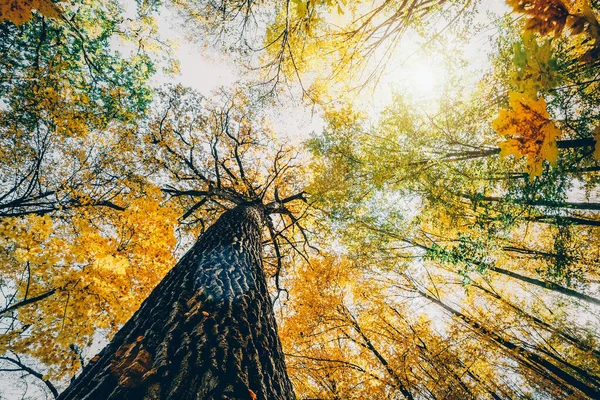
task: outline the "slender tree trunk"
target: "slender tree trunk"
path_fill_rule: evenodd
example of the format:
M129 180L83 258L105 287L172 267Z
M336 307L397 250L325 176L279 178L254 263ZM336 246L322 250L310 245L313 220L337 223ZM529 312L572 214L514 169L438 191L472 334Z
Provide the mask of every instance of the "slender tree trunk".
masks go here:
M596 298L551 282L544 281L526 276L518 273L494 266L487 266L488 269L497 273L511 277L530 284L550 290L585 301L593 304L600 305L600 299Z
M351 312L345 307L341 310L346 316L353 329L362 339L362 343L348 336L348 339L357 344L368 349L376 358L393 380L400 391L407 400L415 400L412 394L408 389L403 380L390 365L389 363L375 347L371 341L366 335Z
M500 154L501 150L498 146L494 148L490 148L478 150L469 150L446 153L441 157L437 159L428 159L411 163L409 163L409 166L415 166L426 165L432 162L439 161L451 162L468 160L487 157ZM596 141L593 137L588 138L565 140L560 140L556 142L558 148L562 149L588 147L595 146Z
M534 222L549 224L555 224L557 225L567 223L574 225L581 226L600 226L600 221L591 219L571 216L544 215L532 217L521 217L519 218L525 221Z
M473 286L481 290L490 296L500 301L515 311L521 316L525 317L525 318L535 322L548 332L555 334L573 345L582 351L587 352L591 352L596 358L600 360L600 351L597 350L592 346L583 342L579 339L560 328L557 328L547 323L534 315L528 313L497 293L477 284L473 284Z
M541 375L546 377L551 381L561 387L565 386L568 389L577 389L588 396L592 399L596 399L600 398L600 389L592 382L580 379L568 371L556 365L525 347L516 344L508 340L495 331L484 326L476 320L456 310L434 297L429 295L421 290L415 289L421 296L436 304L464 322L480 335L496 343L524 366Z
M58 399L216 399L294 399L293 390L286 371L281 346L261 260L261 234L265 213L262 205L241 205L225 214L203 234L194 246L167 275L109 344L84 370L61 395Z
M465 258L464 261L469 262L475 265L481 265L490 270L503 275L549 290L550 290L588 302L593 304L600 305L600 299L587 295L552 282L543 281L538 279L528 277L524 275L498 267L491 265L484 265L479 261ZM409 244L430 252L434 252L433 248L411 240L400 238L400 239Z
M600 203L588 202L570 202L566 201L562 202L558 201L536 200L526 199L512 199L504 197L494 196L482 196L466 194L461 194L460 197L474 202L490 202L519 205L538 206L553 208L588 210L600 210Z

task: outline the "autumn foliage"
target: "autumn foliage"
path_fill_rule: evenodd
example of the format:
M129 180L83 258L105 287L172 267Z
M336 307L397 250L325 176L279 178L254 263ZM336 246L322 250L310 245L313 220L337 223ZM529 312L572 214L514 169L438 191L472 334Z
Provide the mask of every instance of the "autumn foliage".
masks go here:
M549 116L546 108L546 104L543 98L535 100L522 93L512 92L509 99L509 109L502 109L492 125L494 129L509 140L499 143L501 158L509 155L526 156L528 171L532 176L539 176L543 169L543 161L547 160L551 164L555 164L558 157L558 150L555 143L561 133Z
M9 395L57 396L84 367L98 361L97 349L121 328L194 241L226 211L246 202L261 203L272 212L264 227L263 257L288 369L298 399L354 399L600 398L599 282L600 278L600 174L600 13L597 0L506 0L508 14L479 25L486 5L463 1L317 1L259 2L183 0L134 2L83 0L0 0L0 381L17 376ZM176 46L158 28L172 15L184 22L178 34L250 71L243 81L205 94L177 82ZM404 90L378 97L383 78L395 74L394 56L408 42L412 58L429 51L443 61L442 92L426 97ZM141 337L117 350L109 368L119 386L136 387L155 363ZM318 117L319 127L294 139L289 132L302 106ZM476 60L469 49L490 30L488 63ZM251 388L248 397L261 398Z

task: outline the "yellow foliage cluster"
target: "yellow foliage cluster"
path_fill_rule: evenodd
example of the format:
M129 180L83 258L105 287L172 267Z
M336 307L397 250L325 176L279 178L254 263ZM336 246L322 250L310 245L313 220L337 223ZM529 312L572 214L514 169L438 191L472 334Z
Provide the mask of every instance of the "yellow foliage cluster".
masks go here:
M289 373L295 384L296 395L303 398L329 398L330 394L343 399L389 398L389 393L399 393L399 382L414 391L417 386L429 388L438 398L450 398L447 394L457 388L449 372L465 369L460 359L469 358L468 371L482 377L493 373L492 361L486 347L459 323L454 324L441 313L436 313L437 322L432 321L431 314L424 312L422 303L416 308L411 306L411 294L398 290L404 279L394 273L380 274L361 267L356 263L344 258L328 255L311 261L311 265L300 269L290 289L290 303L284 309L290 314L283 319L281 335ZM449 321L442 336L436 332L436 324L442 324L443 320ZM470 387L470 393L482 398L486 395L480 388Z
M367 59L362 53L364 45L363 40L365 36L359 35L356 31L371 29L377 20L371 16L367 19L360 11L364 11L364 4L360 2L348 2L344 0L321 0L315 1L295 0L290 3L289 11L285 6L277 14L275 22L268 27L265 41L267 50L263 56L263 63L271 64L279 63L277 70L287 77L301 78L303 87L310 99L326 104L348 95L349 85L357 70L363 68ZM395 7L390 3L385 3L391 9ZM272 74L274 69L264 69ZM282 35L286 30L290 33Z
M509 139L499 144L501 158L512 154L518 157L526 157L529 175L539 176L543 168L543 161L546 160L553 164L557 161L558 153L556 142L561 133L550 117L546 109L546 103L543 98L535 99L523 93L511 92L509 96L509 108L500 110L498 117L492 123L493 128L502 135Z
M83 348L89 345L97 329L113 334L133 313L174 264L173 252L176 242L174 231L178 213L172 208L161 204L160 191L150 189L145 197L133 199L124 212L104 214L99 208L87 207L66 222L63 217L54 221L48 216L31 215L20 218L4 218L0 224L0 246L11 251L0 253L0 261L3 265L0 278L17 283L17 299L28 299L55 290L50 297L19 309L17 316L21 328L0 336L0 354L10 351L31 356L50 366L48 377L56 379L75 373L80 366L78 356L71 350L71 344Z
M59 18L61 14L59 7L50 0L0 0L0 23L8 20L13 22L17 25L23 24L29 21L32 17L32 11L35 10L46 17L55 18Z
M354 345L347 339L342 339L344 331L352 332L349 321L352 317L348 313L347 306L351 304L352 312L357 312L365 305L365 293L373 294L378 290L361 279L358 270L347 260L330 255L325 257L312 260L311 264L299 270L290 292L293 297L293 306L285 307L290 316L284 319L281 337L284 350L289 355L286 360L292 379L296 381L295 390L300 397L321 398L321 385L334 384L341 398L365 398L364 396L377 396L385 392L385 385L375 379L365 379L358 388L355 382L365 378L354 369L346 367L352 363L363 364L365 370L375 372L377 364L369 360L369 351Z
M103 115L98 115L87 112L86 106L90 101L88 95L84 92L75 91L73 87L67 82L63 80L55 79L55 76L47 76L43 83L49 83L46 85L33 87L33 94L37 100L33 105L48 122L52 126L59 137L85 137L89 132L91 127L105 124L107 117ZM57 72L62 68L60 60L56 60Z
M144 81L151 72L146 50L153 50L151 36L156 35L152 6L140 3L138 10L142 17L122 23L115 33L113 24L123 20L124 2L88 0L60 3L55 0L0 0L0 22L12 35L4 46L2 64L4 87L0 117L0 164L2 172L3 215L0 219L0 280L3 294L0 308L4 329L0 335L0 355L14 354L35 360L36 365L48 366L46 378L53 380L72 375L80 368L78 355L73 348L87 348L95 336L113 334L133 313L174 264L175 230L181 211L163 203L163 192L149 184L141 172L143 156L135 129L147 101ZM129 58L122 57L106 43L106 36L112 34L111 40L124 37L142 47ZM133 69L139 74L131 79Z

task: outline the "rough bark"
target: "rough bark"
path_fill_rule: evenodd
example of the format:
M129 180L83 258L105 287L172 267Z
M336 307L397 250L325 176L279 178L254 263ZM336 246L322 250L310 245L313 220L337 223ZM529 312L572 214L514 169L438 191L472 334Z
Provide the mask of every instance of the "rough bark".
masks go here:
M227 212L203 234L192 248L166 276L134 315L117 334L109 345L89 364L78 378L60 395L59 399L287 399L295 398L285 367L281 346L261 261L261 234L265 213L263 206L246 204Z

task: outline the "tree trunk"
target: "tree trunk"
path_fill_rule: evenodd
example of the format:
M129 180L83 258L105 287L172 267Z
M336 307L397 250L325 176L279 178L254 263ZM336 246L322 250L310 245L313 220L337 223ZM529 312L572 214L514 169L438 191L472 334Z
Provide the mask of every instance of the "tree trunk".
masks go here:
M565 331L563 329L557 328L547 323L534 315L527 313L527 312L492 290L487 289L484 287L474 283L473 286L481 290L490 296L500 301L526 319L533 321L550 333L555 334L584 352L590 352L600 361L600 351L596 350L595 347L586 343Z
M511 277L530 284L576 298L583 300L592 304L600 305L600 299L587 295L552 282L543 281L538 279L528 277L518 273L494 266L487 266L488 269L497 273Z
M593 304L600 305L600 299L587 295L552 282L543 281L538 279L528 277L524 275L498 267L492 265L484 264L481 261L463 258L462 261L478 265L495 272L545 289L554 291L562 294L580 299ZM434 248L421 244L417 242L399 237L402 241L431 253L435 253ZM447 250L442 248L445 252ZM397 237L399 236L392 236L393 237Z
M539 199L540 200L524 199L513 199L504 197L494 196L473 195L467 194L461 194L460 197L471 201L472 202L491 202L505 204L521 205L536 206L552 208L587 210L600 210L600 203L590 202L585 202L551 201Z
M577 377L570 372L556 365L524 346L520 346L510 341L494 330L486 327L475 319L454 309L436 298L415 287L415 291L425 298L439 306L461 320L481 336L497 344L522 365L534 372L544 376L559 387L563 387L569 390L576 389L584 393L592 399L596 399L600 398L600 388L596 386L594 382Z
M246 204L227 212L203 234L192 248L166 276L109 344L84 370L61 395L59 399L248 399L294 399L292 386L286 371L281 346L261 260L261 232L266 215L263 206Z

